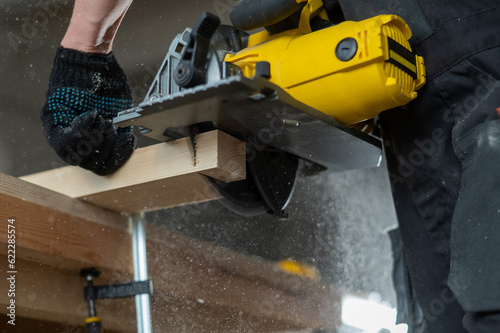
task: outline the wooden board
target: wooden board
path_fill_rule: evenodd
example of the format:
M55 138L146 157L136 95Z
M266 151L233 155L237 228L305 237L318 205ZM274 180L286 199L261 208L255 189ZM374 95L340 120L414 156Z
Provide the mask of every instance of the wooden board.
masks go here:
M233 332L238 330L224 330L223 324L235 328L243 321L246 332L270 332L288 329L333 329L340 325L340 293L327 282L296 276L282 271L276 262L253 256L243 254L197 240L161 227L147 224L147 246L150 275L157 287L152 303L153 324L164 321L164 309L168 309L170 299L180 297L186 300L183 306L175 308L180 314L190 308L218 307L226 313L225 320L217 316L208 321L214 332ZM241 315L228 315L234 313Z
M16 317L52 321L70 325L65 327L66 332L82 321L85 315L86 304L83 298L83 289L85 282L79 275L81 268L98 267L103 271L103 282L126 282L133 276L130 227L129 217L46 189L7 175L0 173L0 261L4 263L0 268L1 275L7 277L7 271L16 271ZM102 308L104 317L109 318L111 326L123 332L131 332L115 315L127 308L133 319L134 303L128 301L113 303ZM14 267L8 267L7 255L9 246L7 239L9 220L13 220L15 235L15 260ZM6 291L0 295L0 313L7 311L7 305L10 300Z
M18 259L17 265L15 305L16 313L16 326L22 325L23 318L57 322L62 324L65 332L77 332L88 315L88 305L84 298L84 292L85 280L79 276L79 271L71 271ZM98 315L101 317L107 328L126 333L136 332L135 325L135 302L133 298L101 302L97 306ZM121 282L126 282L127 277L123 275L114 275L106 271L99 280L101 284ZM6 292L1 292L0 297L0 313L5 314L10 300ZM38 327L34 332L49 332ZM7 262L6 257L0 255L0 261ZM1 323L0 327L7 321L8 317L2 315L5 321ZM3 276L8 275L0 267Z
M151 298L152 322L154 331L161 332L257 332L276 332L338 327L340 321L340 295L332 286L325 282L292 275L281 270L275 262L239 253L209 244L166 229L148 224L147 229L150 278L154 281L154 293ZM61 323L67 332L77 331L87 315L87 307L83 297L84 282L77 271L65 269L19 259L17 263L16 296L16 313L20 320L27 318ZM135 332L135 307L133 299L114 300L98 301L97 306L98 315L102 318L105 328L121 332ZM130 281L132 276L111 271L106 271L94 282L98 285ZM8 302L7 292L0 295L0 313L5 313ZM5 256L0 256L0 261L6 262ZM0 273L5 273L1 266Z
M112 175L103 177L78 167L65 167L22 177L22 179L66 195L72 198L80 198L111 210L131 213L147 211L217 199L219 196L210 189L209 183L203 175L227 182L245 179L245 164L246 152L244 143L220 131L216 130L197 135L197 157L195 166L190 139L186 138L166 143L162 143L136 150L129 160L125 165Z
M155 235L148 243L149 264L154 286L154 293L151 298L153 332L188 332L197 333L210 332L214 333L237 332L294 332L305 329L336 327L339 323L339 295L332 287L325 283L294 276L279 270L276 263L211 245L170 231L148 225L148 236ZM84 281L77 272L26 261L20 259L17 264L16 295L16 315L19 325L27 318L42 321L59 322L64 328L63 332L78 332L87 315L87 304L83 298ZM124 333L135 332L135 305L133 299L97 300L97 311L102 320L105 329ZM131 277L105 272L94 282L98 285L128 281ZM9 300L5 292L0 297L0 313L5 313ZM49 333L44 327L36 326L36 332ZM0 261L6 262L6 257L0 254ZM0 273L5 273L0 266Z
M135 185L125 189L121 188L82 197L80 198L86 201L114 211L129 213L143 212L197 203L214 200L219 198L219 194L213 191L210 182L204 175L193 173Z
M125 273L132 273L130 224L128 217L95 206L48 190L10 176L0 173L0 254L7 254L7 240L8 220L13 218L16 234L16 254L18 258L37 262L67 269L79 269L91 266L97 266L102 268Z

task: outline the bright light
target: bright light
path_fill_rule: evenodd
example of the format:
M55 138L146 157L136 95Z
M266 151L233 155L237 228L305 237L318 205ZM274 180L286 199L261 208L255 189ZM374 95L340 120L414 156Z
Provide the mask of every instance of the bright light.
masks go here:
M407 333L407 324L395 325L396 317L396 310L376 301L365 299L351 295L345 295L342 300L342 322L346 325L364 330L364 333L377 333L384 329L388 330L392 333Z

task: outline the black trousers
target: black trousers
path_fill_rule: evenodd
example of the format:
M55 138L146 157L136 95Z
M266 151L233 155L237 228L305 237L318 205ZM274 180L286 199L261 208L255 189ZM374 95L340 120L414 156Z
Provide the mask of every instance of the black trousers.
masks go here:
M421 332L475 332L500 332L500 46L487 47L443 66L438 62L447 63L446 51L452 59L454 49L436 50L441 55L434 57L428 53L440 45L422 47L424 59L428 55L431 71L430 80L419 93L417 100L400 109L384 112L380 118L403 249L411 283L423 315L423 321L417 325ZM500 34L485 31L492 45L500 45ZM473 43L465 33L461 37L463 43Z
M398 218L403 260L395 260L404 264L399 271L408 271L408 279L399 279L408 293L417 300L418 306L409 305L402 308L413 317L415 332L457 333L464 332L500 332L500 114L500 21L500 4L497 0L323 0L331 8L340 7L346 20L361 20L380 14L395 14L401 16L413 31L413 37L409 40L413 50L424 57L428 76L427 84L419 91L419 97L405 107L381 113L380 119L394 199Z

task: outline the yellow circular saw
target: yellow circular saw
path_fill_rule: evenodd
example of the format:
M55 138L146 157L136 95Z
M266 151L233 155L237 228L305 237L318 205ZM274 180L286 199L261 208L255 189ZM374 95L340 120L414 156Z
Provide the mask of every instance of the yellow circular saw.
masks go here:
M422 57L412 52L408 42L412 32L402 19L394 15L382 15L357 22L344 22L334 25L321 0L242 0L235 5L230 15L233 26L220 26L220 18L205 12L193 29L189 28L175 38L144 101L135 108L121 112L114 122L120 126L139 125L144 135L164 142L190 135L196 155L195 137L198 132L216 128L245 141L248 147L247 180L229 184L213 181L214 186L223 197L221 201L229 208L241 214L252 215L269 212L280 217L286 217L285 208L289 202L300 170L308 174L323 170L339 171L378 166L381 158L381 140L349 126L377 116L382 111L406 104L418 96L416 91L425 83L425 71ZM245 31L259 29L255 34Z

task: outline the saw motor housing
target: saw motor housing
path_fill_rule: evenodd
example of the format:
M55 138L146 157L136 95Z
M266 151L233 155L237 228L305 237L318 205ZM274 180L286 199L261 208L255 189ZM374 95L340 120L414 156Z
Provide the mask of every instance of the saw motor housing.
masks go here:
M376 117L380 112L406 104L416 98L418 89L425 83L425 71L423 58L412 52L408 41L411 36L411 30L401 18L395 15L382 15L357 22L347 21L340 24L312 32L310 24L311 17L321 15L322 5L321 0L311 0L303 7L298 28L284 31L277 34L271 34L266 30L251 35L248 40L248 47L235 54L227 54L224 60L239 67L243 75L249 78L258 75L267 77L269 81L279 86L297 100L331 116L345 126Z

